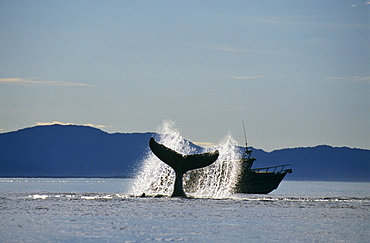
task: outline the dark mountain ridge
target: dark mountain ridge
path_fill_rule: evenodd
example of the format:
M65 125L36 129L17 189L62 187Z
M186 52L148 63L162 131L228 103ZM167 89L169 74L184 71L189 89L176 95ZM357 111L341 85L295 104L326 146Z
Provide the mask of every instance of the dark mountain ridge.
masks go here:
M108 133L96 128L86 126L66 125L52 125L48 126L38 126L0 134L0 177L130 177L139 169L143 158L149 150L148 141L156 133ZM324 145L314 147L281 149L270 152L266 152L260 149L253 149L253 156L258 158L253 167L262 167L283 164L292 164L293 173L288 175L285 179L304 180L362 181L370 181L370 150L344 147L333 147Z
M136 163L144 154L144 152L147 148L147 142L154 133L128 133L130 134L119 133L109 134L93 127L69 125L52 125L50 126L40 126L24 129L14 132L0 134L0 176L44 176L87 177L110 177L115 176L128 177L135 171Z

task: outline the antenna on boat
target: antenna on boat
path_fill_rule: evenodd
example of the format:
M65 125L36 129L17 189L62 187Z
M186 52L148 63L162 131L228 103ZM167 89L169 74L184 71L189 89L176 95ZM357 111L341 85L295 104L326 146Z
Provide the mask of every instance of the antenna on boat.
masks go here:
M244 135L245 140L246 150L245 152L249 159L251 156L252 150L250 150L248 149L247 138L245 126L243 118L242 120Z
M247 137L245 127L244 121L242 118L242 123L243 127L244 135L246 147L246 149L248 145L247 144Z

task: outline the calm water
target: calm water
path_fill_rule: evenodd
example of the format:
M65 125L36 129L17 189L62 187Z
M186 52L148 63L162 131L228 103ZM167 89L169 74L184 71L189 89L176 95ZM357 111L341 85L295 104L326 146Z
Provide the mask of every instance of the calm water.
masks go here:
M370 214L370 183L321 182L309 181L283 181L278 189L268 195L249 195L237 194L224 199L200 198L168 198L136 197L129 193L133 179L36 179L9 178L0 180L0 242L155 242L159 241L192 242L369 242Z

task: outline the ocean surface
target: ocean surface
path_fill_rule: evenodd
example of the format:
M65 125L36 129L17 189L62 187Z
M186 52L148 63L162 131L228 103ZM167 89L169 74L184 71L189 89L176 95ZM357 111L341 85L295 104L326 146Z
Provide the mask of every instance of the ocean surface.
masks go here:
M143 197L131 194L134 179L101 179L27 178L0 178L0 242L369 242L370 234L370 183L305 181L295 181L283 180L278 189L267 195L233 194L225 198L199 197L186 198L154 197Z

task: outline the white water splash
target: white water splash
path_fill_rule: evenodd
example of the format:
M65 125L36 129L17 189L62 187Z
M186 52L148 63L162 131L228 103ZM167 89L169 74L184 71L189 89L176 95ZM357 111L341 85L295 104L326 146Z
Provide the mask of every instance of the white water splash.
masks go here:
M184 181L184 187L194 193L193 196L198 197L226 198L233 194L240 172L240 162L241 155L238 153L236 141L229 135L215 147L211 149L215 150L215 149L219 150L219 156L216 162L206 167L196 170L188 172L185 176Z
M216 162L211 165L204 168L188 172L184 176L184 189L187 194L196 197L221 198L227 198L232 194L240 171L240 163L237 162L241 155L237 151L237 142L229 135L215 147L204 149L200 151L190 145L190 143L183 138L178 130L174 128L174 122L170 121L165 121L162 125L158 132L159 136L156 140L160 143L182 154L189 154L200 153L219 150L219 157ZM149 196L162 195L170 196L173 190L175 175L174 170L156 157L156 156L149 150L142 164L142 167L135 179L130 193L134 195L140 195L144 193Z

